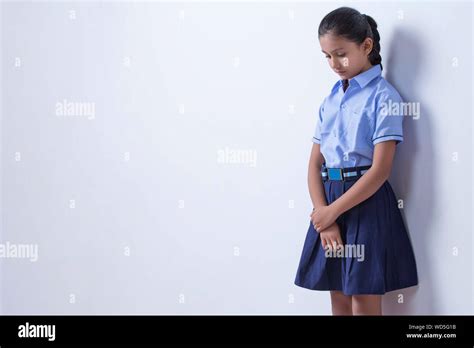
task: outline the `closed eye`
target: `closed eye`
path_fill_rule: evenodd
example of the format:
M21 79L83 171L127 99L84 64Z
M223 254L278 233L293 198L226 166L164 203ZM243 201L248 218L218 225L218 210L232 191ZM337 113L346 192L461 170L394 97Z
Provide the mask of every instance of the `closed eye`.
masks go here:
M346 56L345 53L340 53L342 54L337 54L337 57L345 57ZM327 58L330 58L330 56L328 55L324 56Z

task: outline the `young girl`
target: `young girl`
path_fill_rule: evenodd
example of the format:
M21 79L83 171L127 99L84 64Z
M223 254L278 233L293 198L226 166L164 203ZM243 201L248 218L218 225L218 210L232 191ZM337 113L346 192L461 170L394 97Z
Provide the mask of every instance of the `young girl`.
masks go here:
M387 292L417 285L418 279L414 255L395 195L388 181L397 144L403 141L401 104L402 100L396 89L381 76L380 37L374 19L351 8L341 7L327 14L320 23L318 34L320 44L330 66L340 77L320 106L309 163L308 182L311 199L314 207L299 264L295 281L295 285L312 290L329 290L331 295L333 315L382 315L381 296Z

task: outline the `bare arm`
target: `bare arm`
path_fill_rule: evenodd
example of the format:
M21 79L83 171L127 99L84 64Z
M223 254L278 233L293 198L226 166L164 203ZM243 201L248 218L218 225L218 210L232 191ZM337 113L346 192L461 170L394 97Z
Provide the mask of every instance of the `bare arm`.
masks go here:
M320 151L320 144L314 143L312 149L308 171L308 182L309 190L314 209L313 212L327 206L325 191L320 170L322 165L326 161ZM316 232L320 232L321 244L324 249L328 246L335 249L337 245L343 245L339 227L336 222L334 222L323 231L321 230L316 230Z
M372 165L370 169L355 182L345 193L332 203L338 216L365 200L374 194L389 177L396 148L396 142L392 140L379 143L375 145Z
M308 175L308 186L311 199L314 209L323 206L327 206L324 188L322 182L321 171L320 173L321 166L324 162L324 158L320 151L320 144L314 143L312 149L309 162Z
M353 207L362 202L374 194L388 178L390 174L396 147L395 139L375 144L373 159L371 168L362 176L342 195L328 206L322 206L316 207L316 210L312 212L311 219L317 231L323 231L330 226L342 214Z

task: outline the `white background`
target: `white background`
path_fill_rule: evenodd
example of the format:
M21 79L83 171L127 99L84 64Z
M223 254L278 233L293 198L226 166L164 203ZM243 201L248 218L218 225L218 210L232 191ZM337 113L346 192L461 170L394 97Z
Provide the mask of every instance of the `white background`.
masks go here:
M2 314L119 314L136 313L165 314L331 314L329 293L302 289L293 284L312 208L305 179L318 107L338 78L329 68L317 40L317 27L325 14L341 5L351 6L374 17L380 28L383 75L397 88L405 101L421 103L421 117L417 120L407 118L404 124L405 141L398 149L391 181L398 198L404 201L403 215L415 250L420 286L385 294L383 305L384 314L473 314L472 123L473 6L471 2L418 3L340 2L3 2L1 9L2 108L1 177L1 242L38 244L38 262L15 258L1 258ZM56 115L56 103L64 101L95 103L95 117ZM226 148L256 154L256 162L221 163L217 154Z

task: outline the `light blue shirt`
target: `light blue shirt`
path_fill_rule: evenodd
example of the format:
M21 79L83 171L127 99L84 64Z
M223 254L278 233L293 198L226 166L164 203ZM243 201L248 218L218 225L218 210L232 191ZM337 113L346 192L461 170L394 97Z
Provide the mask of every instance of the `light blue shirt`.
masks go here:
M344 94L342 80L338 80L327 97L323 101L320 107L312 142L320 144L320 150L325 159L325 166L331 168L341 168L370 165L372 164L374 147L378 143L390 140L396 140L396 145L403 141L403 135L402 124L404 119L402 98L394 87L381 76L381 66L377 64L349 80L349 85Z

